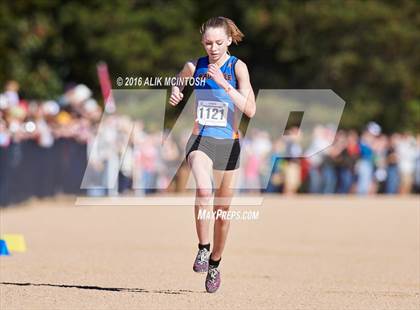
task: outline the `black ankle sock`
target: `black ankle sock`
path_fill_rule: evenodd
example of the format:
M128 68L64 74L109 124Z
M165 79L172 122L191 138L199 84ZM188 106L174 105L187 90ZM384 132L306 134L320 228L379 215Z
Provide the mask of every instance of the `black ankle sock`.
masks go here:
M198 246L200 250L205 248L206 249L209 251L210 251L210 243L206 244L203 245L199 243Z
M221 260L221 257L220 259L216 261L211 258L211 256L210 254L209 265L210 265L214 267L218 267Z

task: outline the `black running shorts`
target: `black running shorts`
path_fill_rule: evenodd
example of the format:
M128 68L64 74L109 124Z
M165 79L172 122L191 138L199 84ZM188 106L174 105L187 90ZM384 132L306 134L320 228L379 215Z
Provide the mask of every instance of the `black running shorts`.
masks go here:
M188 161L188 156L192 151L199 150L204 152L213 162L213 169L218 170L234 170L239 167L240 147L239 139L216 139L216 138L198 135L191 135L188 141L186 148L186 158Z

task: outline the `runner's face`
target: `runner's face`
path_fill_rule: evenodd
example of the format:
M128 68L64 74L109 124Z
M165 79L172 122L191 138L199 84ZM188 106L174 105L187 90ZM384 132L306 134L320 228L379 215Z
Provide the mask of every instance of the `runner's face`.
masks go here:
M217 28L208 28L205 32L202 37L202 43L210 59L215 62L223 57L227 51L228 47L231 43L232 39L228 37L225 31L222 27Z

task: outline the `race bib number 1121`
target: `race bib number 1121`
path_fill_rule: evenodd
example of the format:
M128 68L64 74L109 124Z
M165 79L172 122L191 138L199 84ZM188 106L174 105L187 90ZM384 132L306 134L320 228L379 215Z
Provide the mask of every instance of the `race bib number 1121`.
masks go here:
M197 118L200 125L217 126L226 127L227 123L228 104L224 102L214 101L209 101L199 100L197 106Z

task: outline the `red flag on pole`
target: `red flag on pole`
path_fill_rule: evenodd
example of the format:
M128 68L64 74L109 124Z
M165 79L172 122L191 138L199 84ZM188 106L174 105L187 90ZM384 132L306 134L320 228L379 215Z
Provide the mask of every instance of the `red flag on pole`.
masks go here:
M97 72L99 80L104 101L105 112L110 113L114 113L116 109L115 102L112 93L112 89L111 82L108 70L107 64L103 62L99 62L97 66Z

